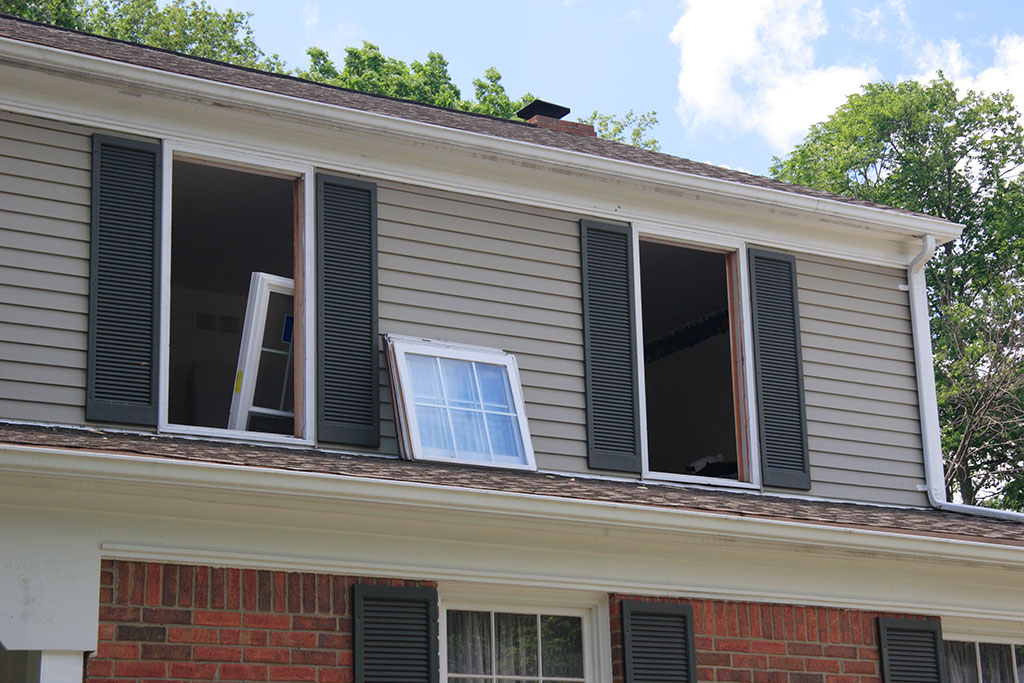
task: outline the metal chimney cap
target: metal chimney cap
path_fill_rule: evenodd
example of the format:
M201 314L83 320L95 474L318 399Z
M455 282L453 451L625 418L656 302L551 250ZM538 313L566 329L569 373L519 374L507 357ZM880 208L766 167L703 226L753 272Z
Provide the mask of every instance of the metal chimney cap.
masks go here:
M570 113L570 108L547 102L539 99L535 99L530 103L517 112L517 116L525 121L539 115L556 119L560 119Z

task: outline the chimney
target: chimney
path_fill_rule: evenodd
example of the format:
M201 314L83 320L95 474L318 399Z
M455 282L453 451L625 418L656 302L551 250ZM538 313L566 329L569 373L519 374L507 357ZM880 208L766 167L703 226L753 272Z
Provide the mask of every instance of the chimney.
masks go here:
M518 117L537 127L588 137L597 137L593 125L560 120L570 112L569 108L536 99L517 112Z

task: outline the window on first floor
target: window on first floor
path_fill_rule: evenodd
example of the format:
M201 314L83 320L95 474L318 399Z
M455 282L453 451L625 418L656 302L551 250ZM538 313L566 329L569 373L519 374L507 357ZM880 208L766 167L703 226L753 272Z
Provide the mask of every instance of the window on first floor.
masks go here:
M949 683L1024 683L1024 645L958 641L946 640L944 644L946 665L949 673Z

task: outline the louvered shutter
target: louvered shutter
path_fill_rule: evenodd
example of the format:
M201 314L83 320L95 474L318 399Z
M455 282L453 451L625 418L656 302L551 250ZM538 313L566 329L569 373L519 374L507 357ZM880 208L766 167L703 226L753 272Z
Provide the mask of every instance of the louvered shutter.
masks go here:
M93 421L156 425L158 416L158 369L161 184L161 145L98 135L93 135L89 330L87 369L86 419Z
M887 683L946 683L947 679L944 660L944 650L940 623L936 621L889 618L878 618L883 679Z
M750 249L749 253L753 319L755 366L762 475L764 485L807 490L811 487L808 458L795 260L793 256Z
M634 305L634 282L631 228L581 220L581 256L585 365L587 397L587 427L589 464L591 468L631 472L641 472L636 343Z
M357 585L353 587L354 607L355 683L436 683L439 677L437 598L436 589Z
M624 601L621 605L623 624L623 634L625 683L693 683L697 682L694 644L692 607L683 605L634 601Z
M377 447L380 441L377 312L377 207L376 186L370 183L320 174L317 178L318 339L317 360L318 399L318 437L319 441Z

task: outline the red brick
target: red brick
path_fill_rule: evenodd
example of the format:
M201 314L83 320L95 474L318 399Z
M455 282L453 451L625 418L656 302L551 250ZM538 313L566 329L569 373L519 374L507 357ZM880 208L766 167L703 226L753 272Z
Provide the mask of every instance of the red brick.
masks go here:
M286 611L287 607L287 575L283 572L277 571L273 573L273 611L280 612Z
M162 605L167 607L174 606L177 601L178 575L178 565L163 565L163 572L162 599Z
M245 648L243 651L243 661L250 662L273 663L286 664L291 661L291 652L287 649L258 648Z
M748 683L752 681L752 674L750 671L718 668L715 672L715 679L718 681L726 681Z
M794 607L795 639L799 641L807 641L806 614L806 610L803 606Z
M828 613L829 643L837 643L841 642L839 609L829 608Z
M306 632L287 632L275 631L270 633L270 645L280 647L315 647L317 642L317 634Z
M152 606L160 606L162 599L162 579L163 565L156 563L148 563L146 570L146 595L145 604Z
M120 661L116 662L115 671L117 676L128 677L163 677L166 673L166 664L161 662Z
M351 649L338 650L338 664L344 666L350 666L353 664L354 654Z
M750 608L749 603L740 603L737 608L738 612L738 635L742 638L748 638L751 636L750 625Z
M714 632L716 636L724 637L728 636L727 630L726 607L722 602L716 601L714 604L715 630Z
M116 626L112 624L98 624L98 640L113 640Z
M242 597L241 604L243 609L253 611L258 610L258 576L256 570L252 569L243 569L241 576L241 581Z
M710 681L714 680L714 675L715 669L712 667L697 667L697 677L699 681ZM617 674L614 679L617 681L622 681L622 676Z
M783 609L783 605L771 605L772 619L772 637L776 640L785 640L785 633Z
M804 659L797 657L771 657L769 660L769 667L776 670L795 671L805 671Z
M840 673L840 664L838 660L830 659L826 659L808 658L806 661L806 670L808 671L830 673Z
M295 615L291 619L291 628L298 630L309 630L332 631L338 630L338 619L333 617L312 617Z
M291 664L324 665L332 666L338 664L338 653L332 651L299 649L291 649Z
M851 676L831 675L827 677L827 683L859 683L860 679L856 676Z
M350 669L332 668L322 668L318 670L318 683L353 683L354 672Z
M767 669L768 659L766 655L737 654L733 656L732 666L740 668L759 669Z
M739 636L738 615L737 605L734 603L729 603L727 606L726 615L727 623L726 625L727 635L734 638Z
M732 659L731 655L727 653L717 652L698 651L696 654L696 664L703 666L732 666Z
M86 672L89 677L109 677L113 675L114 662L108 660L98 659L94 657L88 660L86 667Z
M347 599L348 591L345 578L341 576L334 576L333 581L332 594L333 600L332 613L336 615L347 615ZM618 616L619 603L613 601L610 605L610 613L613 620Z
M277 681L306 682L316 681L316 667L280 666L271 666L269 672L271 681Z
M107 558L103 558L101 561L101 568L106 569L110 569L114 567L116 561L112 559Z
M823 683L825 677L821 674L813 673L790 673L788 679L789 683Z
M216 609L222 609L226 607L225 594L226 569L220 568L212 568L210 571L210 607Z
M113 595L113 588L108 586L106 587L101 587L99 593L99 600L100 604L108 604L114 602Z
M723 651L740 652L749 652L751 649L751 641L747 640L732 638L715 638L715 649Z
M321 614L330 614L331 610L331 577L322 573L317 578L317 612Z
M240 607L241 589L241 570L234 568L230 568L226 570L226 593L225 604L228 609L237 609Z
M755 640L751 642L751 651L756 653L777 654L785 654L787 649L786 643L782 642L759 640Z
M287 589L288 593L287 606L287 611L291 613L299 613L302 609L302 600L301 577L298 573L292 572L287 573Z
M126 607L106 605L99 606L99 620L104 621L129 622L139 622L141 619L141 610L136 607Z
M273 572L266 570L260 570L257 574L257 598L258 609L262 612L270 612L273 608Z
M788 674L782 672L760 671L753 671L753 683L786 683L788 679Z
M845 673L862 674L875 675L877 672L875 663L870 661L842 661L842 672Z
M130 569L130 588L129 603L135 605L143 605L145 600L147 564L140 562L134 562L132 563L123 563Z
M220 633L221 637L220 642L224 644L258 646L265 646L268 641L267 632L262 630L251 630L221 629Z
M194 646L193 658L197 661L213 661L236 662L241 661L241 649L237 648L216 646L200 645Z
M817 644L809 643L789 643L787 647L788 654L792 655L815 656L821 656L822 652L822 646Z
M828 613L826 608L817 608L817 618L819 641L825 643L829 642L828 629Z
M213 628L168 627L168 642L209 644L218 642L218 630Z
M203 664L175 662L170 664L169 669L169 675L176 678L191 679L201 679L210 680L215 678L218 668L218 664Z
M195 571L195 567L189 566L184 566L179 568L179 576L178 605L182 607L191 607L193 602Z
M135 643L118 643L105 640L100 640L97 645L95 657L100 658L123 659L138 659L139 655L139 645Z
M314 613L316 610L316 575L309 573L302 573L302 611L306 613Z
M197 611L193 613L193 623L197 625L222 626L241 626L242 620L242 615L234 612L212 611Z
M761 611L759 605L755 604L749 606L750 632L750 636L754 638L758 638L762 636L761 625Z
M695 636L695 648L699 650L709 650L713 649L713 638L709 636Z
M794 640L796 637L795 618L794 609L790 604L783 607L783 622L785 638L788 640Z
M184 644L150 643L143 643L141 646L141 658L149 660L187 660L191 658L192 652L192 645Z
M147 608L142 611L142 620L147 623L170 624L191 624L192 620L192 611L183 609L159 609Z
M245 614L243 622L244 626L252 628L288 629L291 623L290 615L284 614Z
M862 647L858 649L858 659L865 659L875 661L879 660L880 656L878 650L872 647Z
M220 679L225 680L258 681L267 680L267 666L261 665L223 664L220 670Z
M194 596L193 602L194 606L201 609L205 609L210 607L210 568L205 566L201 566L196 568Z
M832 645L828 645L824 647L824 655L828 657L847 659L853 659L857 658L858 648L850 646Z
M819 641L817 621L817 609L809 606L805 611L805 615L807 623L807 640L812 641Z
M115 601L122 605L130 603L131 573L131 564L126 562L118 562L115 567L115 584L116 588L115 593Z
M166 642L166 627L160 626L148 626L118 625L114 633L114 639L122 641Z

